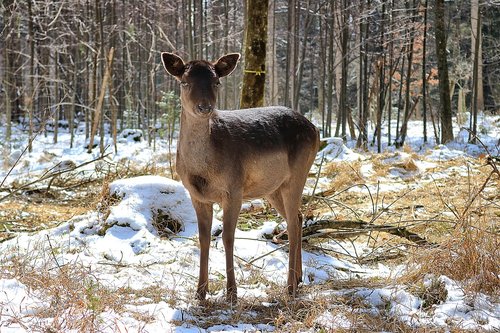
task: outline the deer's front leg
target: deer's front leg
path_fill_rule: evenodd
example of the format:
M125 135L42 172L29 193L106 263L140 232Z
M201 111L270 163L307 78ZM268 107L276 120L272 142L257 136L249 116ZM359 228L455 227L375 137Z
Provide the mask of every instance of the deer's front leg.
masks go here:
M237 221L241 209L242 199L241 195L230 195L222 202L223 214L223 232L222 237L225 250L226 262L227 288L227 293L226 297L229 302L234 303L237 299L237 290L234 269L234 258L233 254L234 248L234 238Z
M208 289L208 266L209 252L211 237L211 231L213 212L212 204L208 203L203 203L192 198L193 205L197 214L199 236L200 250L200 258L199 279L196 296L200 300L205 300Z

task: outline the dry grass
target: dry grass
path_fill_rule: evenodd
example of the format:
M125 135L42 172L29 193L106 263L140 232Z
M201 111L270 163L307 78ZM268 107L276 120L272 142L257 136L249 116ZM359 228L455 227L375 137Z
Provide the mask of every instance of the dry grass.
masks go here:
M498 212L500 201L497 193L500 186L500 175L493 172L486 166L475 169L480 172L456 179L455 186L444 186L440 188L438 197L444 209L451 217L452 226L447 233L441 235L438 246L430 249L415 251L411 259L419 268L410 275L418 279L427 274L444 275L461 282L465 289L471 292L482 292L500 298L500 237L499 233L500 219Z
M4 269L0 277L16 278L27 287L30 295L41 302L33 309L37 313L37 317L27 318L18 317L14 319L20 323L28 321L30 331L56 332L75 330L81 332L97 332L102 325L98 316L104 311L121 311L123 305L127 300L123 294L106 287L92 272L90 268L76 262L62 263L57 263L53 252L57 252L58 248L52 248L48 250L41 245L35 245L28 253L20 253L11 257L9 261L1 263Z
M193 325L206 329L215 325L236 325L243 323L256 325L263 324L272 325L276 333L301 332L374 332L381 331L406 333L415 332L468 332L468 330L453 328L421 327L409 326L391 315L385 309L379 309L377 315L370 312L370 307L361 300L353 297L348 294L339 294L331 292L329 283L324 285L306 286L302 288L298 299L292 300L280 288L270 287L266 290L269 296L265 299L246 297L239 300L237 305L231 305L220 299L206 301L201 304L191 306L186 311L192 317L187 322ZM333 289L342 289L348 286L355 287L375 287L380 286L378 282L374 283L370 280L358 280L354 283L347 281L331 282L338 285ZM184 321L177 324L187 323Z
M474 227L465 228L458 227L448 240L444 241L435 248L418 252L413 255L413 260L418 268L410 276L414 279L420 279L424 275L430 274L439 275L445 275L457 281L460 281L467 290L473 292L480 292L495 296L500 298L500 267L498 263L500 262L500 238L498 235L483 229L474 228Z
M327 164L322 173L326 176L331 179L330 188L338 190L352 185L357 184L364 181L360 171L361 163L360 161L356 161L352 162L334 162Z
M433 171L466 170L467 177L457 171L451 177L421 182L419 187L380 194L342 191L358 183L375 184L377 177L386 177L393 166L411 172L416 172L416 155L407 149L411 158L397 165L385 163L393 154L374 155L370 160L376 174L367 179L361 175L362 162L333 163L324 167L324 174L331 179L331 188L336 190L331 198L322 198L314 202L316 216L331 211L337 218L373 220L377 224L401 224L438 245L425 249L393 236L378 232L353 238L353 242L362 242L383 253L403 244L409 249L396 260L380 259L386 264L410 260L413 271L395 283L403 282L429 305L438 304L445 297L442 286L438 283L428 288L421 287L423 277L429 275L444 275L461 282L468 292L481 292L500 297L500 263L499 219L500 195L494 189L500 188L499 177L495 174L488 179L491 169L480 160L462 159L439 163ZM16 278L30 288L31 292L49 305L39 312L41 318L29 328L47 332L74 330L79 331L99 331L103 327L98 315L105 311L123 312L125 304L137 304L137 299L146 298L156 302L165 301L173 307L179 307L191 316L187 322L205 328L222 323L236 325L240 323L259 324L266 323L274 326L277 332L313 331L318 332L366 332L379 331L402 332L462 332L452 327L444 329L424 327L420 328L410 327L382 310L376 315L369 314L367 305L345 293L334 293L339 290L352 290L362 287L376 288L389 285L395 281L375 280L333 280L319 285L302 287L299 299L290 301L282 287L264 278L261 270L248 266L244 269L254 271L246 281L238 281L238 285L263 285L267 294L266 298L241 297L237 305L231 306L222 299L213 299L202 304L189 305L193 301L182 299L185 295L161 286L154 286L140 290L115 289L99 280L89 268L77 263L61 265L54 261L52 252L59 249L41 250L28 255L16 255L8 262L2 262L2 275ZM21 210L37 216L28 225L35 227L53 220L65 220L99 206L103 213L116 201L109 194L108 184L115 179L166 172L154 166L142 169L122 165L113 169L101 170L101 178L77 200L58 205L57 200L44 199L36 203L17 198L0 206L6 212L1 219L14 219ZM348 329L333 329L319 320L325 313L348 320L352 326ZM268 212L257 211L243 216L242 220L248 228L268 218ZM222 277L210 280L211 293L221 294L225 287L225 281ZM147 322L155 319L136 312L135 318ZM407 182L409 186L427 175L417 174ZM157 221L162 225L169 222L166 217ZM316 245L324 240L314 240L309 245ZM48 324L42 318L56 318Z
M418 268L403 281L418 284L426 274L444 275L461 282L469 292L481 292L499 297L500 293L500 236L500 196L498 190L500 186L500 176L493 171L491 166L486 164L484 159L461 158L456 160L437 162L432 171L436 173L447 173L448 177L433 179L424 172L413 175L407 182L408 188L403 190L369 194L338 189L331 200L323 198L317 203L318 211L333 213L334 219L361 219L383 225L399 225L419 234L437 245L430 249L415 247L400 238L391 236L385 233L373 233L363 236L359 236L355 239L369 244L374 248L387 252L400 244L410 245L411 260ZM338 185L347 188L359 183L374 184L377 178L386 177L391 168L396 167L412 172L417 170L415 161L418 157L408 149L411 157L399 163L386 164L395 154L382 154L373 156L369 159L376 174L366 180L359 176L359 163L353 171L351 163L340 167L337 163L324 167L325 175L332 178L332 188ZM368 202L372 203L372 210L367 210ZM414 187L415 181L419 181L419 186ZM350 171L350 175L342 174Z
M13 200L0 203L0 210L2 214L0 218L0 233L2 224L9 229L9 225L17 226L17 230L22 227L25 230L36 229L41 226L45 228L52 226L59 221L66 221L77 215L85 214L90 208L78 204L77 202L65 203L58 202L54 200L48 200L44 202L34 203L18 200ZM12 229L16 230L16 226Z
M399 151L395 153L383 153L375 155L371 157L373 168L376 177L386 177L391 169L398 168L404 171L409 172L414 172L419 170L415 162L416 154L408 152L406 152L409 156L402 155Z

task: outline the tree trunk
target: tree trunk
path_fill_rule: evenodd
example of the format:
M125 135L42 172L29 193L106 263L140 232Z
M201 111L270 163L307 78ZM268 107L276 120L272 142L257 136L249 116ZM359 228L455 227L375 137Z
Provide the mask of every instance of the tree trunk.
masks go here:
M427 137L427 88L426 65L426 52L427 30L427 16L428 0L425 0L424 5L424 24L423 29L422 64L422 103L423 125L423 138L425 144L428 140Z
M248 0L247 5L247 20L244 49L245 55L245 65L241 95L240 108L246 108L263 106L264 102L264 92L266 72L265 70L266 56L267 28L268 0Z
M394 140L395 145L397 145L400 139L399 140L400 133L399 131L401 119L401 112L403 85L403 75L405 66L405 62L406 58L403 53L405 52L406 48L407 47L403 47L401 51L402 65L401 63L400 74L400 79L398 93L397 113L396 120L396 130L395 128L396 135L395 142Z
M394 62L394 31L395 27L394 23L395 9L395 5L394 7L395 0L391 0L390 21L390 28L389 55L389 69L390 73L388 81L388 102L387 121L388 125L387 137L388 146L390 146L392 142L392 135L391 131L392 125L392 108L393 104L392 100L393 96L392 88L393 84L393 77L396 70L398 61Z
M385 12L386 4L383 0L382 7L382 12L380 38L380 48L381 52L379 70L380 70L379 79L379 89L377 111L377 152L380 153L382 148L381 138L382 136L382 119L383 113L385 106L385 60L385 41L384 34L386 33L385 24Z
M441 142L446 143L453 140L452 116L450 96L450 86L448 73L447 54L446 43L447 39L445 13L445 0L436 0L434 9L435 13L435 30L436 52L438 66L439 90L441 109Z
M298 91L299 79L298 72L299 58L300 22L301 0L295 0L296 2L293 13L295 17L294 18L292 38L293 44L292 48L292 52L289 58L291 61L291 76L292 81L290 93L291 93L291 107L298 111L298 94L295 92Z
M98 125L101 123L103 105L105 94L107 87L109 79L110 81L112 62L113 62L114 50L115 49L111 48L108 55L107 60L105 74L102 80L100 94L96 106L95 110L94 121L92 125L92 129L90 137L88 149L88 153L91 153L95 134L96 134ZM101 147L101 155L104 147Z
M28 101L27 105L29 121L29 138L33 138L34 126L34 114L33 102L35 95L35 85L34 81L35 73L35 38L34 33L33 20L32 1L28 1L28 15L29 19L28 23L29 45L30 50L29 73L29 86L27 94ZM28 140L28 150L31 154L32 150L32 141Z
M344 142L347 140L347 116L348 112L347 95L347 89L349 56L349 48L348 50L349 42L349 25L348 27L349 14L348 12L349 4L347 0L342 0L342 11L341 16L342 20L341 35L341 53L342 57L341 62L341 80L339 104L340 114L341 132L340 134Z
M276 48L276 41L275 36L276 32L275 27L275 0L270 0L268 11L268 25L267 44L267 48L269 55L266 59L266 71L267 69L266 81L267 81L265 85L268 87L265 91L265 105L275 105L274 99L276 95L275 93L276 81L276 70L275 66Z
M308 43L310 31L310 27L312 22L313 16L309 14L310 10L311 10L310 5L310 0L307 3L304 25L304 36L303 36L301 52L299 62L298 60L298 65L296 79L296 83L294 84L293 101L292 108L299 111L299 105L301 84L303 80L303 73L306 51ZM297 41L299 36L296 36ZM302 110L301 113L305 113Z
M54 100L55 106L54 110L54 114L52 118L53 120L53 131L54 129L53 138L53 144L57 144L58 140L59 128L59 124L61 105L60 107L61 99L59 79L59 53L57 49L53 55L54 61L54 83L53 85L54 91L53 93L55 97Z
M365 75L365 68L367 64L365 56L366 54L366 43L365 32L367 28L367 19L364 14L364 0L360 0L360 13L361 13L359 21L359 42L358 87L358 110L359 118L358 122L359 132L356 147L366 149L368 141L367 116L367 108L365 108L365 86L368 85L368 79Z
M469 142L474 143L476 142L477 126L477 118L478 112L482 110L484 106L482 83L482 59L481 36L481 18L479 0L472 0L471 7L472 44L473 55L473 76L472 81L473 85L472 90L472 106L471 114L472 120L470 124L471 130L469 133Z
M13 33L12 32L13 29L9 26L11 18L10 17L12 13L12 5L13 1L4 1L4 21L5 25L3 28L3 34L5 33L8 35L4 38L3 45L3 57L4 63L2 64L4 69L4 75L2 85L4 89L4 105L6 118L6 128L4 140L5 140L9 147L11 138L11 119L12 113L11 111L12 103L11 99L12 95L11 90L12 92L13 81L11 77L10 48L11 41Z
M290 93L294 91L294 72L293 65L295 56L294 43L294 37L295 25L297 24L296 19L295 10L296 12L296 0L290 0L288 3L288 27L286 43L286 61L284 93L284 104L287 106L292 106L292 102L293 96L290 96Z
M327 64L326 66L327 52L326 53L327 38L325 32L326 21L323 8L318 18L319 22L319 41L320 49L318 50L319 54L318 60L319 79L317 83L318 87L318 110L321 115L322 132L325 137L326 131L326 118L325 95L325 90L326 72Z
M399 139L396 143L396 148L399 148L403 146L406 138L407 130L407 126L409 119L411 115L410 110L412 110L411 99L411 77L413 65L414 45L414 39L415 23L417 12L417 5L415 0L414 0L412 6L413 8L410 15L412 17L410 30L408 31L409 37L409 48L407 56L408 60L407 69L405 88L405 108L403 124L400 131ZM409 5L411 4L407 3L407 10L410 11Z

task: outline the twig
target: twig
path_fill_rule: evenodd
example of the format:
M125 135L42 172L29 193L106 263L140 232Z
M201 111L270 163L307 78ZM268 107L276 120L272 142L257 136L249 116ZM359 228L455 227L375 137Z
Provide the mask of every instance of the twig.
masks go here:
M490 152L486 145L481 141L477 134L472 132L469 128L462 127L461 129L463 129L469 132L469 134L473 136L473 139L479 142L485 151L487 155L487 164L491 166L495 172L496 173L500 176L500 172L497 167L494 160L498 160L498 157L493 156Z
M470 199L461 215L462 220L463 219L477 197L482 193L486 186L489 182L492 176L495 172L496 171L492 170L482 185L479 189Z
M0 184L0 188L3 186L6 180L10 175L21 159L24 155L35 139L39 134L42 131L38 131L40 132L35 133L32 138L29 139L29 142L18 157L14 163L5 176Z
M317 188L318 182L319 184L319 179L321 174L321 170L324 162L325 156L324 152L322 155L322 158L318 168L317 174L312 192L307 202L306 208L306 212L309 211L309 208Z
M346 252L342 252L332 249L323 247L321 246L308 244L308 248L315 249L320 251L327 252L331 253L348 257L354 259L358 260L358 258L357 257L350 254L349 254L347 250L343 248L343 250Z
M118 263L108 262L100 261L96 263L102 265L107 265L115 267L119 267L121 268L128 267L131 265L121 264L123 263Z
M457 211L452 207L445 201L437 183L431 173L430 175L431 179L432 179L441 201L453 214L457 220L460 219L460 218Z
M52 256L56 264L59 269L60 270L61 270L61 266L58 262L56 257L55 254L53 247L51 243L49 235L46 235L49 245L49 248L50 246Z
M377 213L375 216L375 212L374 210L374 215L371 220L370 223L372 223L375 221L382 215L392 206L398 201L404 197L409 193L413 191L415 189L409 189L409 190L405 192L400 196L399 196L386 207L384 208L383 206L382 208L379 212L377 208ZM379 189L377 189L377 203L378 201L378 199ZM378 207L378 203L376 204Z
M263 267L258 266L254 264L253 263L253 262L254 261L250 262L235 254L234 253L234 257L239 260L243 262L244 264L253 266L254 267L261 269Z
M261 259L267 256L284 248L288 246L289 245L288 242L287 243L280 246L262 255L247 262L248 264L252 264L256 261Z

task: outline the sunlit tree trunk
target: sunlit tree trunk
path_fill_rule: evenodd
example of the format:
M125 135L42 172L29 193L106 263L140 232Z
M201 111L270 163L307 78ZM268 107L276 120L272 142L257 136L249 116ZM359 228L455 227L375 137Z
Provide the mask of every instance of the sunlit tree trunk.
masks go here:
M247 0L247 22L245 32L245 41L244 45L245 59L245 63L241 95L240 108L246 108L263 106L264 102L264 91L266 72L265 64L266 60L267 28L268 0Z

